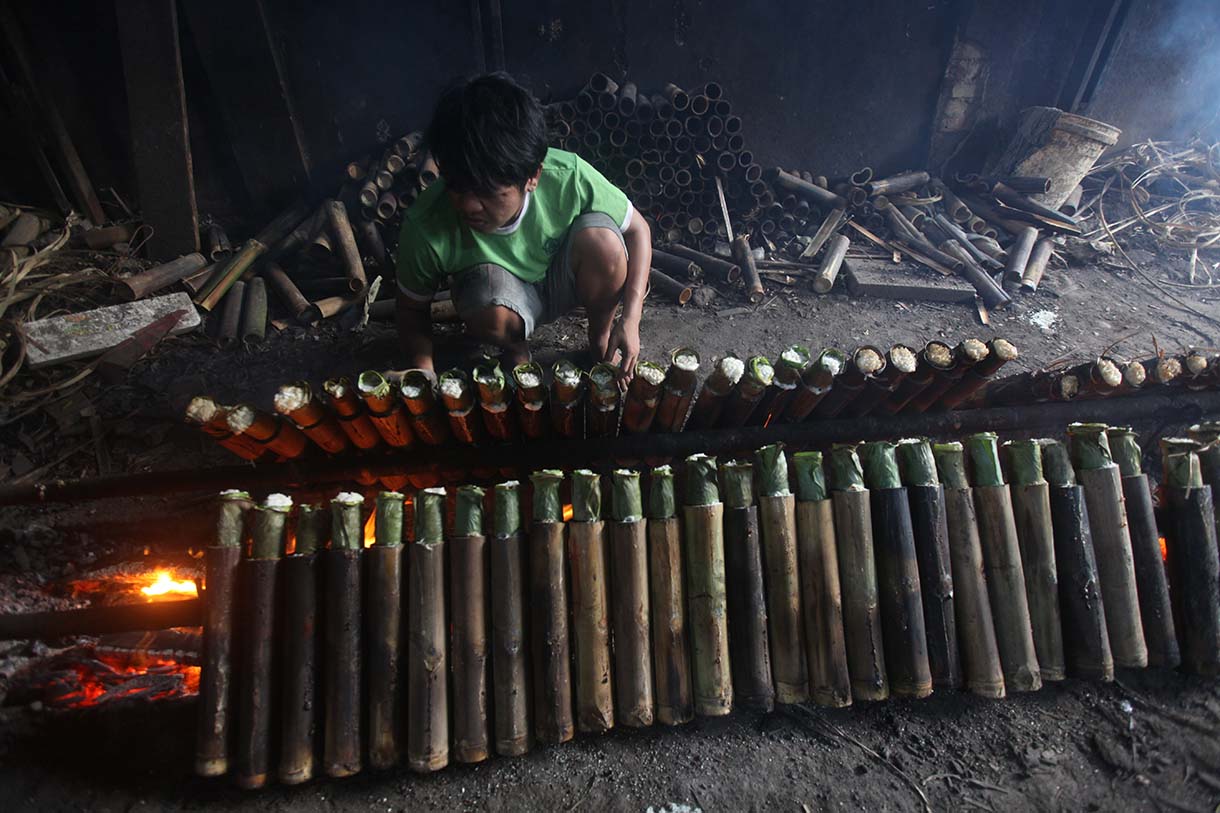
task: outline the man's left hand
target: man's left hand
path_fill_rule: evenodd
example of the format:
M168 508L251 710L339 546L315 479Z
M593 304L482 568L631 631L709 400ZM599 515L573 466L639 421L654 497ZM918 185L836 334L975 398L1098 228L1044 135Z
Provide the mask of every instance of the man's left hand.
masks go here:
M637 320L620 319L614 326L610 335L604 361L610 363L614 363L617 356L620 370L619 377L619 388L625 391L634 373L640 351L639 324Z

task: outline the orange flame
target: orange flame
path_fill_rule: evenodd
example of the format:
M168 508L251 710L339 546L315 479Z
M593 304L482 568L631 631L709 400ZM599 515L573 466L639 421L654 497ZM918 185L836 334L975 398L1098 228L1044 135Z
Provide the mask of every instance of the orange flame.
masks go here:
M149 584L141 588L141 593L151 598L169 595L184 595L193 597L198 595L197 586L193 580L176 580L170 572L162 570L156 572L154 580Z
M364 526L364 548L370 547L374 544L376 537L376 532L375 523L376 513L374 510L369 516Z
M574 510L573 505L569 504L565 504L563 507L562 516L564 521L569 521L573 518L574 514Z
M1162 561L1164 562L1167 561L1167 542L1166 537L1160 536L1158 539Z

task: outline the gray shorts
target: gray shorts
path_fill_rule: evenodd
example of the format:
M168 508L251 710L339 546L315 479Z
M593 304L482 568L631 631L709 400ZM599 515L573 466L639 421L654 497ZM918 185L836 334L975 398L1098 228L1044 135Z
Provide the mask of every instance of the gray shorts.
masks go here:
M550 322L567 313L578 305L571 255L572 238L577 231L590 228L605 228L611 230L623 241L619 225L608 215L599 211L579 215L572 223L543 280L528 284L501 266L493 264L478 265L456 274L451 279L451 295L458 314L463 320L489 305L508 307L523 319L526 339L532 334L536 326Z

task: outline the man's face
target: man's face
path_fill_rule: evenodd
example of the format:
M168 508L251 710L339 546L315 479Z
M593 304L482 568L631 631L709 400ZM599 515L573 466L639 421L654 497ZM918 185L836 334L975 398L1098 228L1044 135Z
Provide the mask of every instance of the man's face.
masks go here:
M463 223L473 230L481 232L491 232L510 223L520 213L524 200L525 188L516 186L502 186L488 193L461 192L446 190L451 202Z

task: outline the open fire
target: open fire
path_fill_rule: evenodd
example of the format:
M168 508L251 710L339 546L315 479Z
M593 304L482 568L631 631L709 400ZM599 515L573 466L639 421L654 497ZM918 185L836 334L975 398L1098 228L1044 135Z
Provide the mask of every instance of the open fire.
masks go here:
M174 597L185 596L196 597L198 593L197 584L192 580L186 579L178 580L167 570L158 570L150 583L140 588L140 592L151 600L156 600L161 596Z

